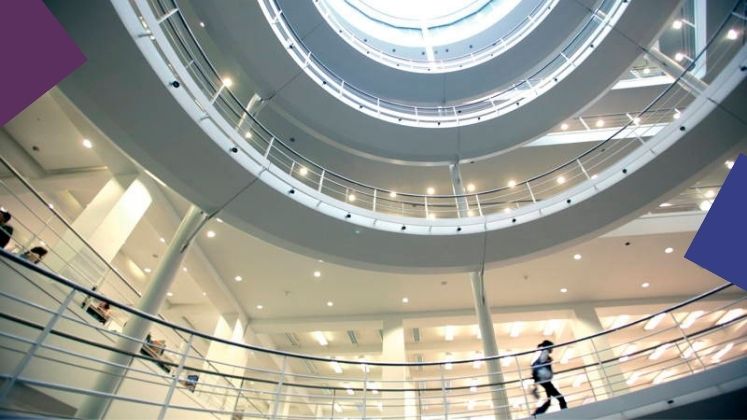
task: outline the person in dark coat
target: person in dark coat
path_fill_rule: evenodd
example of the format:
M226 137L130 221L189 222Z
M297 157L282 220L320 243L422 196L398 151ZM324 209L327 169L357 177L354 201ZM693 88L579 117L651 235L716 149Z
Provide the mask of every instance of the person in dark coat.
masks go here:
M558 400L561 409L567 409L567 404L563 396L551 382L553 376L552 365L553 360L550 356L554 343L548 340L545 340L537 346L541 352L532 364L532 377L535 383L544 389L547 395L547 401L541 406L536 409L533 415L545 413L549 408L554 397Z

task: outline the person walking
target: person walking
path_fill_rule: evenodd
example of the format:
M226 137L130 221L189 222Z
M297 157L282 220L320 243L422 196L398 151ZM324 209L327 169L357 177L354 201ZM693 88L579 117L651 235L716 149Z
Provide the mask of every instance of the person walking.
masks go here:
M12 217L10 213L4 210L0 210L0 249L4 249L10 241L14 231L13 227L8 224Z
M567 404L563 396L551 382L553 376L552 365L553 360L550 355L554 343L548 340L543 340L537 347L540 349L538 357L532 363L532 377L535 383L534 393L537 398L539 398L536 385L540 385L545 391L547 395L547 401L541 406L536 409L533 415L543 414L548 410L552 402L552 397L558 400L561 409L567 409Z

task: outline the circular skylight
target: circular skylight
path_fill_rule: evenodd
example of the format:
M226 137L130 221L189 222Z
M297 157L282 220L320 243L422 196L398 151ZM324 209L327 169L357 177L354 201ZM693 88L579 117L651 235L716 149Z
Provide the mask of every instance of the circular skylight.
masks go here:
M329 24L349 43L366 55L393 67L413 71L452 71L475 65L508 49L536 26L555 4L556 0L347 0L317 0L316 5Z

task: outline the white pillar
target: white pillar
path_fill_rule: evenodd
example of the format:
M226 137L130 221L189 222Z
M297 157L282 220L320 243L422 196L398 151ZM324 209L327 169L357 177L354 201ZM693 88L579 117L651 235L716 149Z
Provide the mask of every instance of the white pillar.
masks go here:
M191 206L179 226L152 278L136 307L140 311L154 315L158 313L175 278L175 274L181 264L192 239L208 216L195 206ZM112 353L109 359L110 364L103 367L92 390L107 395L115 392L127 373L127 369L134 359L128 354L136 354L142 346L141 342L148 334L152 321L136 316L131 316L124 327L122 335L117 340L114 347L123 352ZM89 396L85 398L75 417L99 419L103 417L112 399L104 397Z
M607 363L600 366L599 361L613 360L616 356L611 347L607 336L602 335L593 339L593 343L589 340L580 342L575 350L576 354L583 354L582 359L585 365L591 365L595 367L588 367L587 372L589 379L592 383L597 398L610 397L627 389L626 379L616 362ZM574 308L574 319L572 323L572 329L576 339L587 337L602 331L603 327L594 307L590 305L579 305ZM599 386L604 383L603 387Z
M485 356L495 356L499 355L492 319L485 295L484 279L482 271L469 273L473 294L473 298L478 324L481 334L483 346L483 352ZM491 397L493 404L494 414L497 419L509 419L510 414L506 389L502 386L491 388ZM465 191L458 163L449 166L453 190L455 195L464 195ZM488 360L486 364L488 372L488 380L492 383L503 384L503 377L499 360ZM460 217L467 217L469 209L466 197L461 197L455 200Z
M675 79L680 77L681 85L682 87L694 96L700 95L708 86L707 84L697 77L690 71L686 72L684 68L676 61L664 54L658 48L652 48L648 51L648 55L659 64L659 66L666 74Z
M388 318L383 320L382 335L382 357L383 361L392 362L406 362L405 332L402 318ZM384 413L388 416L392 415L409 419L413 419L417 417L417 408L415 402L415 396L413 391L409 391L402 393L380 392L379 395L385 398L396 398L400 400L390 400L392 405L404 405L404 409L400 408L395 409L387 407L387 400L384 400ZM399 367L388 367L386 366L382 368L382 388L406 388L410 385L407 382L407 368L403 366Z
M138 177L115 177L106 183L71 225L75 232L85 239L106 263L110 263L121 249L152 203L152 197ZM85 246L72 231L65 231L58 242L50 245L61 260L49 259L48 263L60 267L50 267L64 276L74 279L82 283L86 280L92 283L98 283L107 270L106 265Z

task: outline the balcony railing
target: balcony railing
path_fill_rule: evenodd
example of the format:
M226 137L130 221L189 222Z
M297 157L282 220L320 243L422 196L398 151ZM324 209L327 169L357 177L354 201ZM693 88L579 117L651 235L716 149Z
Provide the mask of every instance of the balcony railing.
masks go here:
M470 53L437 60L420 60L403 58L384 50L375 48L365 40L361 40L357 34L349 30L346 25L339 20L337 15L326 1L316 1L315 5L322 16L339 35L362 54L391 67L407 71L425 73L437 73L461 70L477 65L498 56L516 45L537 27L551 12L558 3L558 0L545 0L537 4L525 17L496 40L488 45L470 50ZM277 3L273 0L275 11L280 9ZM293 35L296 40L300 39L294 31ZM292 25L285 26L292 30Z
M538 402L531 394L530 368L536 349L489 357L421 362L356 361L303 355L220 339L136 310L125 304L9 253L0 250L1 268L4 274L0 296L2 387L0 391L0 407L25 414L58 416L66 413L48 411L49 403L21 410L14 399L26 387L32 387L75 409L83 397L112 399L109 416L162 417L166 414L185 417L206 414L253 418L329 418L492 417L521 418L531 415ZM626 324L586 337L554 345L555 373L553 380L572 408L605 400L697 373L745 356L747 312L743 294L732 294L732 285L725 285L674 306ZM126 379L116 394L99 394L91 388L98 373L105 367L114 340L122 334L92 320L81 307L92 301L105 303L128 319L145 318L152 322L154 331L166 331L183 338L187 345L167 346L154 341L141 341L144 350L131 355L135 361L127 367ZM229 362L224 358L208 358L192 344L200 341L204 346L221 345L234 360L247 360L246 365ZM501 367L500 380L487 371L487 360L498 360ZM501 406L496 406L494 394L500 395Z
M503 115L529 102L554 86L576 68L607 35L629 4L621 0L603 0L597 9L590 13L590 18L567 43L558 55L549 60L538 70L507 87L458 105L440 106L420 106L396 102L379 97L351 84L328 67L309 50L286 19L280 7L275 0L260 0L260 4L267 20L283 46L303 71L329 93L348 105L370 116L393 123L418 127L451 127L473 124ZM178 8L178 0L157 0L162 13ZM426 73L440 70L432 66L424 69ZM489 60L494 53L486 53L482 60Z
M251 110L245 108L205 53L178 8L167 9L162 0L136 0L131 3L115 4L120 15L146 57L166 80L174 80L178 87L171 92L192 117L221 144L233 144L229 151L242 155L238 160L255 175L272 174L273 187L317 209L322 201L333 215L380 229L420 234L453 234L454 229L496 229L531 220L548 208L566 204L570 191L583 191L584 198L614 183L620 176L616 167L623 158L640 165L656 157L655 146L662 148L662 139L650 135L687 113L687 107L694 101L693 96L677 84L684 74L660 92L651 102L638 112L626 115L627 121L605 140L597 143L576 157L542 174L507 185L465 194L432 195L395 191L366 184L330 170L295 151L287 141L276 135L255 118ZM688 74L711 69L732 69L726 65L742 48L726 38L732 27L744 23L740 14L728 13L701 52L683 64ZM731 11L737 10L745 1L739 0ZM460 209L460 202L466 202L467 209ZM670 114L661 110L674 110Z

